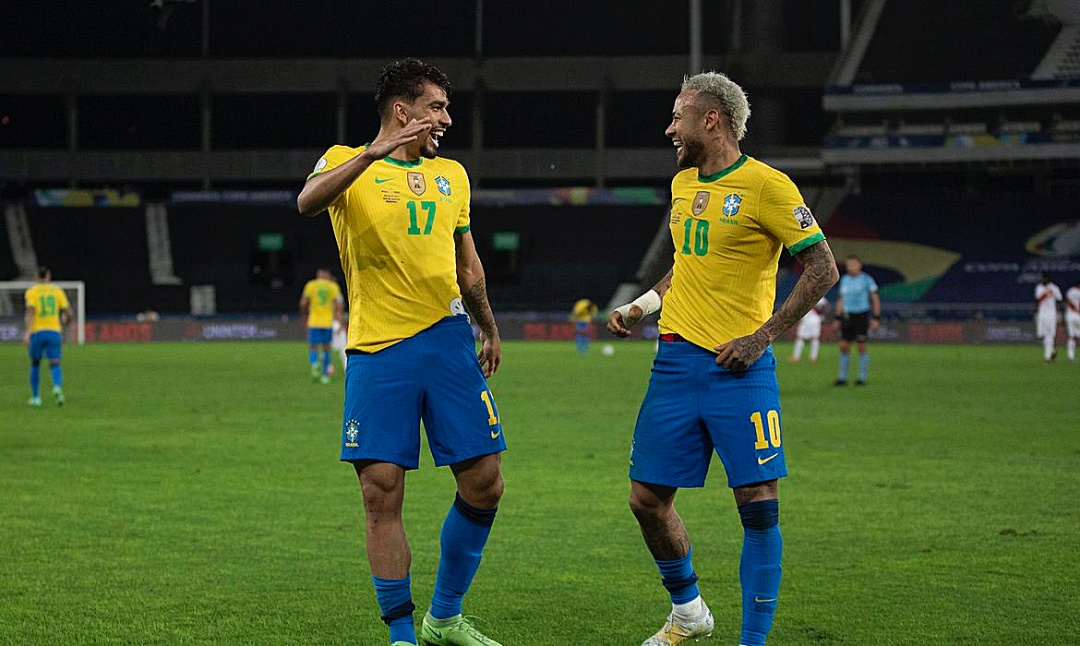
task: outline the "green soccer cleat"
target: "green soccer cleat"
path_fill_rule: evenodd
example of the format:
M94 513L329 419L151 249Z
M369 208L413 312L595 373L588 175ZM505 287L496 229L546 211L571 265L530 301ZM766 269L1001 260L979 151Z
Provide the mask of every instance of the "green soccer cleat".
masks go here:
M318 364L311 364L310 369L310 373L312 380L318 380L321 374Z
M40 397L33 397L28 400L28 405L32 407L41 407L42 401Z
M329 384L331 381L330 377L324 374L319 377L319 382L322 384Z
M435 619L428 612L423 619L419 641L421 646L502 646L499 643L487 637L481 633L461 614L444 620Z
M67 402L61 387L55 386L52 390L53 397L55 402L57 406L63 406Z
M686 624L675 623L675 617L671 614L662 629L643 643L642 646L675 646L692 641L697 641L698 638L711 636L714 628L714 619L708 608L703 606L705 610L700 617Z

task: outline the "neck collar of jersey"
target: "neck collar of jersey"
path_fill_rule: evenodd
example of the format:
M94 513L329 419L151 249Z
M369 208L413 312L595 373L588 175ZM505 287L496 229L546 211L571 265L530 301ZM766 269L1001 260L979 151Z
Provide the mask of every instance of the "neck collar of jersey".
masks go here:
M423 161L422 157L414 162L395 159L390 157L387 157L382 160L393 165L405 168L414 168L420 166Z
M742 154L737 161L730 166L714 174L706 176L699 173L698 176L698 181L706 183L715 181L733 172L741 167L746 162L748 158L746 154Z

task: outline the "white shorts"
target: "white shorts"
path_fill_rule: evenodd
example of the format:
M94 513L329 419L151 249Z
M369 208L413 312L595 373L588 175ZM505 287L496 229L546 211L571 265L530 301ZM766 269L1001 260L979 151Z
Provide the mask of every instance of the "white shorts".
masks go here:
M1044 338L1049 337L1053 338L1056 334L1057 320L1056 314L1054 315L1039 315L1036 320L1036 334L1037 338Z
M1070 311L1066 316L1066 323L1068 332L1068 336L1076 338L1080 337L1080 314L1076 314Z
M806 340L821 337L821 320L807 320L803 319L798 325L796 334L798 338Z

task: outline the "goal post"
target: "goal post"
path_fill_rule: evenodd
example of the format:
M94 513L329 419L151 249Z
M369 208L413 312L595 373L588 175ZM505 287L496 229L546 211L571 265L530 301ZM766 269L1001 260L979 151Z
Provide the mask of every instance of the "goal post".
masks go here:
M9 318L16 318L21 322L25 312L24 295L25 291L39 282L35 281L0 281L0 317ZM75 330L76 342L80 345L85 344L85 283L81 281L50 281L50 283L64 290L71 305Z

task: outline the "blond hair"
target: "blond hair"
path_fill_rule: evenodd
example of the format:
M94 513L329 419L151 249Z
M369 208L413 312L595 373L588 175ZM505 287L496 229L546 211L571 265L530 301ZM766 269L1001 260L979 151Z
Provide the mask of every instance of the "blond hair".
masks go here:
M698 95L710 98L721 106L728 119L731 130L737 140L742 140L747 132L746 123L750 115L750 109L746 94L741 87L724 74L719 72L710 71L691 76L685 76L681 89L684 92L692 90L698 92Z

